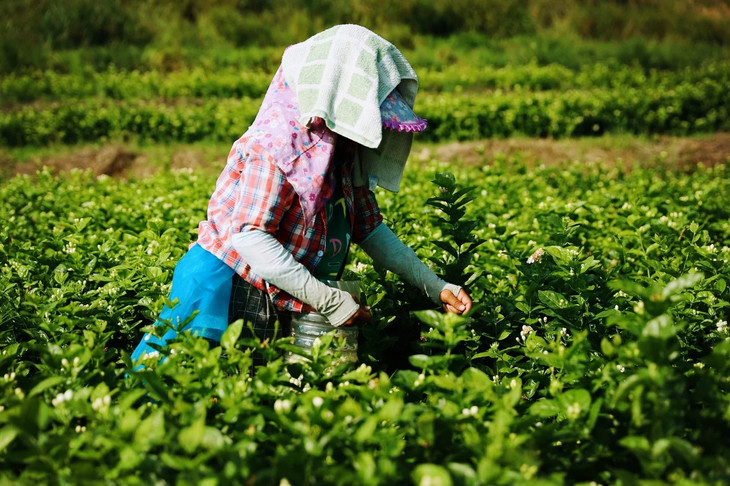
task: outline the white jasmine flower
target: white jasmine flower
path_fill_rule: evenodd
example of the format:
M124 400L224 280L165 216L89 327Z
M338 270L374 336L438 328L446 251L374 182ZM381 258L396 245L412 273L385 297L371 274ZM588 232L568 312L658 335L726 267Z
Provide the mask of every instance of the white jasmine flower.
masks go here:
M425 379L425 375L422 373L420 374L419 374L417 378L414 382L413 386L416 387L420 386L423 383Z
M518 342L520 339L524 342L529 334L533 332L534 330L531 326L525 325L523 325L520 334L520 338L518 338Z
M473 406L469 408L465 408L462 410L462 414L466 416L475 416L478 412L478 408L477 406Z
M73 393L71 390L67 390L63 393L59 393L52 401L53 406L58 406L67 401L71 400L73 397Z
M534 252L526 261L529 264L537 263L544 254L544 249L540 248Z
M568 406L566 411L567 415L570 419L577 419L581 412L581 408L579 403L576 402Z
M291 409L291 404L290 400L286 399L282 400L280 399L275 401L274 408L276 412L280 414L289 412Z
M718 333L724 333L728 332L728 322L725 320L719 320L716 325Z

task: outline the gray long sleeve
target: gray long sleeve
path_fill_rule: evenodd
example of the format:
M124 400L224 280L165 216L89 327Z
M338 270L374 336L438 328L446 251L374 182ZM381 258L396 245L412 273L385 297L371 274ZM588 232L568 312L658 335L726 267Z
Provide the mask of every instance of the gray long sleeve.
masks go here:
M294 258L273 235L258 229L244 228L243 232L233 235L232 240L234 248L249 265L254 273L266 281L285 291L294 297L314 307L317 311L325 315L333 326L340 326L358 311L360 305L347 292L328 286L314 277L307 268L298 262Z
M404 244L390 229L385 223L381 223L372 232L359 246L378 264L395 273L413 285L423 290L428 297L436 303L441 303L439 296L442 290L447 289L457 296L462 287L445 282L433 273L418 257L413 250Z

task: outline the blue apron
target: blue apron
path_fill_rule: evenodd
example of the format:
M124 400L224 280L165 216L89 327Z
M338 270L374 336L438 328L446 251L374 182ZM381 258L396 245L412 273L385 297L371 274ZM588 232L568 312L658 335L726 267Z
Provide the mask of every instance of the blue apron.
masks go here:
M150 344L165 346L167 341L175 338L182 331L192 331L193 334L219 342L228 325L229 304L234 270L208 251L196 244L182 258L175 267L169 300L179 302L171 308L165 304L155 325L164 325L169 322L172 326L160 339L148 333L144 336L130 358L135 361L145 354L157 351ZM199 311L193 319L189 320L194 311ZM180 326L187 320L190 321L181 330Z

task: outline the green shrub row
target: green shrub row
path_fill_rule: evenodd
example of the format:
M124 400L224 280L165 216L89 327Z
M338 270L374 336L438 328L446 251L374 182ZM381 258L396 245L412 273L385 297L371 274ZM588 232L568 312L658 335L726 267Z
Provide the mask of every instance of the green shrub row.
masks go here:
M685 135L726 129L730 127L730 94L725 84L712 81L703 81L695 84L682 84L669 89L579 90L568 90L563 92L519 93L475 97L426 96L418 102L417 111L429 120L429 128L420 136L431 141L480 139L494 137L506 137L517 134L538 137L566 137L599 135L608 132L640 134L662 134Z
M599 135L606 132L686 135L730 128L730 94L725 84L710 79L695 83L684 83L669 89L650 88L576 90L523 93L493 93L481 96L424 94L418 101L417 112L429 121L429 128L418 137L431 141L465 140L516 135L563 137ZM8 146L42 145L50 143L71 144L109 138L133 137L143 141L170 142L190 142L205 139L226 141L235 139L250 125L261 101L251 98L212 100L177 100L171 103L144 101L124 103L89 100L73 103L60 103L43 108L25 107L0 114L0 144Z
M0 115L0 144L9 146L40 145L51 143L73 144L77 143L131 137L142 141L165 142L188 142L206 139L235 141L253 120L259 108L260 100L245 99L237 100L226 99L213 101L182 103L169 105L151 102L123 103L95 103L89 100L71 104L61 104L41 110L26 107L20 110Z
M676 85L711 80L730 85L730 61L707 62L701 66L670 71L652 69L646 70L640 67L601 62L581 66L574 69L558 64L541 65L531 64L495 68L491 66L471 67L447 67L437 70L418 70L420 85L427 92L448 92L501 90L508 91L536 91L610 88L620 90L634 88L672 89Z
M50 71L38 72L31 74L9 75L0 80L0 99L4 103L18 102L25 103L37 100L63 100L96 97L123 100L158 98L234 98L263 96L274 73L250 72L230 68L225 70L212 71L204 68L197 69L176 71L166 75L158 71L139 71L125 72L112 69L101 73L73 74L60 74Z
M50 71L41 71L30 74L11 74L0 79L0 100L4 103L23 103L38 100L62 100L98 97L121 99L197 97L202 98L222 98L259 97L263 95L273 75L259 70L242 71L240 67L229 67L224 69L213 70L205 68L183 69L166 74L156 71L121 71L113 69L98 73L62 74ZM517 91L531 91L606 88L622 89L639 88L671 89L674 85L710 80L730 85L730 62L716 61L694 68L675 71L646 71L642 68L605 63L590 64L575 70L556 64L541 66L533 64L504 67L454 65L418 70L422 92L480 92L494 90Z

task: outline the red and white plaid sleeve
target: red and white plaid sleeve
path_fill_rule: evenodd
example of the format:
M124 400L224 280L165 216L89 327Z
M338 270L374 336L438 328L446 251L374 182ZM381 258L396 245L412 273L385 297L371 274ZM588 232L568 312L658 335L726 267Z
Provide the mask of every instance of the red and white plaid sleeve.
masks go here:
M229 155L227 164L217 181L215 190L208 203L207 220L200 223L199 230L198 243L237 271L242 263L239 256L232 246L231 237L245 227L256 228L274 234L278 229L283 216L295 198L295 192L271 159L266 157L262 147L257 145L251 146L239 140L233 147Z
M286 212L291 206L296 196L294 189L286 180L285 176L277 167L274 161L263 153L259 147L254 147L243 167L240 176L245 183L241 184L237 191L237 198L232 208L231 217L232 221L231 230L234 234L247 229L258 229L275 235Z

